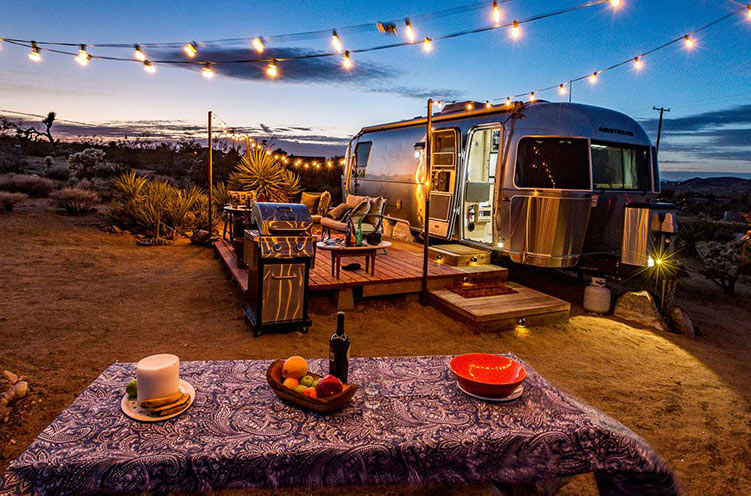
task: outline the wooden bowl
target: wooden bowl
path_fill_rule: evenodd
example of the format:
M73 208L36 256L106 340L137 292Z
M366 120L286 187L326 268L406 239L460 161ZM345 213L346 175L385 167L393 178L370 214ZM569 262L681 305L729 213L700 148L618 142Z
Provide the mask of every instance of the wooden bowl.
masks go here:
M283 385L282 369L284 362L283 360L276 360L268 367L266 376L268 383L277 396L283 400L288 401L306 409L321 413L329 413L340 409L347 405L357 390L357 386L352 384L344 384L342 392L333 396L324 399L308 397L301 393L288 388ZM321 376L311 372L307 374L315 378L321 378Z
M473 353L455 356L450 363L450 370L464 390L474 395L492 398L503 398L513 393L526 378L526 370L521 364L507 357L484 353Z

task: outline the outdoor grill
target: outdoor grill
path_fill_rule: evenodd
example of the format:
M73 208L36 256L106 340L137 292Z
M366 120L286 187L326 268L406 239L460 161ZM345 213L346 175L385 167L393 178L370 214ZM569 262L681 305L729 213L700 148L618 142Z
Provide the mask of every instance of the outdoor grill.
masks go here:
M245 231L244 259L248 266L248 283L246 317L256 336L264 332L299 330L306 333L311 322L307 314L308 281L311 261L314 256L314 238L311 234L312 220L308 208L302 204L261 203L254 204L251 216L252 229Z

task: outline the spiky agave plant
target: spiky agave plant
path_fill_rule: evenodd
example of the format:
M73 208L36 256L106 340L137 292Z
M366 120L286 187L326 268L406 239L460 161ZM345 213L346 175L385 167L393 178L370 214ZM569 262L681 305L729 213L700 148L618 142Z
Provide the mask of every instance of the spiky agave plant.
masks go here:
M135 170L130 170L129 172L125 172L114 178L112 182L122 202L128 202L137 198L140 194L144 186L148 181L148 179L141 176L137 176Z
M248 155L244 155L234 170L230 175L229 182L232 189L255 192L259 201L287 202L300 191L299 177L287 169L285 165L271 154L267 154L262 150L255 150Z
M141 226L147 229L153 229L155 239L158 240L160 236L160 229L164 222L168 204L173 197L177 193L175 188L167 182L162 180L155 180L147 183L142 189L142 195L137 202L134 202L133 210L133 214L137 223Z
M198 201L202 194L202 190L194 185L186 189L172 188L164 207L164 214L163 223L171 229L173 239L177 238L178 228L182 227L187 213L191 210Z

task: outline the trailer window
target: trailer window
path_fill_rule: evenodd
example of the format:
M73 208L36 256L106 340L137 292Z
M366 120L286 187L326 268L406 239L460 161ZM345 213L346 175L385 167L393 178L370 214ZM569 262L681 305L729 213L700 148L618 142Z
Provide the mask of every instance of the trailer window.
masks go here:
M590 172L587 140L574 138L522 138L519 142L517 153L517 161L515 177L516 186L527 188L590 190Z
M599 189L624 190L646 191L651 190L651 174L649 148L629 145L597 142L592 142L591 148L593 177L594 188Z
M355 152L355 168L362 169L367 167L369 157L372 145L372 142L361 142L356 145Z

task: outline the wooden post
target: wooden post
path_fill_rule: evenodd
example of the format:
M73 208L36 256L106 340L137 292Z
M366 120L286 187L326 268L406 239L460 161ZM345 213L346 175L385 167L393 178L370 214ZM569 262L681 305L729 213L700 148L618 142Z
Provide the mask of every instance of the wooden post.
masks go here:
M427 123L425 147L425 169L426 173L425 182L425 197L424 230L423 236L424 238L423 265L421 295L421 305L428 305L428 260L429 238L430 195L432 180L432 108L433 100L428 98L427 105Z
M212 130L212 116L213 112L209 110L208 115L208 213L209 237L213 236L213 155L212 153L213 149L213 143L212 139L213 135Z
M246 150L246 154L250 159L250 148L249 137L246 133L245 138Z

